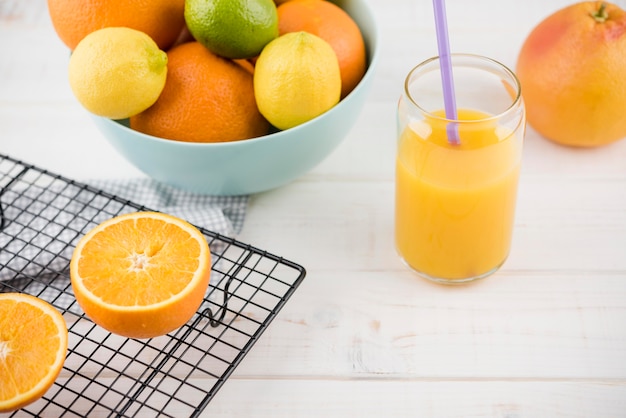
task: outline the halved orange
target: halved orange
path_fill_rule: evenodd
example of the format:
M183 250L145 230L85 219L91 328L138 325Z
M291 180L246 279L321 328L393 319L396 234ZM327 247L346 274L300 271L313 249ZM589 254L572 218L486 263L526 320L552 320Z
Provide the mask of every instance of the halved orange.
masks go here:
M130 338L150 338L166 334L187 323L201 305L209 284L211 268L211 254L205 237L196 227L174 216L156 212L137 212L117 216L98 225L80 239L74 250L70 265L71 284L77 301L89 318L94 322L110 332Z
M60 373L66 357L68 342L68 332L66 324L60 312L46 301L31 295L16 293L0 293L0 413L12 411L25 406L41 398L52 385Z

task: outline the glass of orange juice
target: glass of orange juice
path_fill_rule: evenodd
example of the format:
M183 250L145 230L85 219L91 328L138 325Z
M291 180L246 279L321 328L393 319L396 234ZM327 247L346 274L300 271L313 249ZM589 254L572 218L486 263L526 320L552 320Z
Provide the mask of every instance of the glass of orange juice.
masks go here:
M487 57L465 54L451 54L456 110L456 118L447 119L445 111L439 57L424 61L411 70L407 77L398 107L398 136L396 166L395 220L395 240L397 251L404 262L421 276L440 283L455 284L473 281L490 275L498 270L508 256L511 245L525 126L525 110L517 77L504 65Z

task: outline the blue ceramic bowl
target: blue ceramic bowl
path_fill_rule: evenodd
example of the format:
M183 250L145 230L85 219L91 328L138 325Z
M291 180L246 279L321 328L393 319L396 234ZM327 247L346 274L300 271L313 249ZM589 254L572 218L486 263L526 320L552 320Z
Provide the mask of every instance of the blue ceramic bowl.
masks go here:
M353 91L329 111L310 121L296 127L257 138L233 142L215 143L192 143L162 139L129 129L124 121L115 121L94 116L97 126L115 149L131 163L150 177L169 185L197 193L217 195L236 195L257 193L285 185L311 170L327 157L341 142L351 129L360 113L370 89L378 59L378 30L372 10L366 0L335 0L358 24L364 37L368 55L368 69L362 80Z

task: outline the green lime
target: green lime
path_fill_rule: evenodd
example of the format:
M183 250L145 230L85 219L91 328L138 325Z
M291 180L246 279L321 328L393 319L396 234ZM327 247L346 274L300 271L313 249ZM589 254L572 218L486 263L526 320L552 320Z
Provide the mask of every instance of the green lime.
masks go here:
M216 54L232 59L249 58L259 55L264 46L272 40L278 37L278 18L276 6L273 0L185 0L184 16L189 30L195 39Z

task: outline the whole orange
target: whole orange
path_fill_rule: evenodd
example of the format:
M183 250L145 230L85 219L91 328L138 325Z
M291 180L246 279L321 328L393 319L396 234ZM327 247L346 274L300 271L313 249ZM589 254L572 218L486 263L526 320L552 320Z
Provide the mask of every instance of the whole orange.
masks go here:
M164 89L154 105L143 112L130 118L131 128L144 133L162 138L191 142L223 142L247 139L268 134L269 124L259 112L254 95L253 76L250 68L234 61L214 54L198 42L189 42L177 46L168 51L168 74Z
M160 49L164 50L172 46L181 33L185 26L184 17L184 0L162 0L140 1L114 0L48 0L48 11L55 30L62 41L72 50L88 34L98 29L115 26L127 27L145 32L156 42Z
M342 9L338 6L325 0L290 0L279 5L277 9L279 22L279 34L282 35L289 32L305 31L318 36L329 43L335 52L339 61L342 83L341 99L353 90L362 78L366 70L366 51L364 41L360 29L354 20Z
M574 4L557 11L538 24L527 37L519 54L516 71L521 84L529 125L544 137L561 144L580 147L590 147L604 145L626 137L626 12L613 4L599 1L589 1Z

